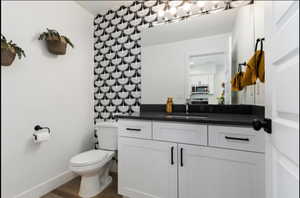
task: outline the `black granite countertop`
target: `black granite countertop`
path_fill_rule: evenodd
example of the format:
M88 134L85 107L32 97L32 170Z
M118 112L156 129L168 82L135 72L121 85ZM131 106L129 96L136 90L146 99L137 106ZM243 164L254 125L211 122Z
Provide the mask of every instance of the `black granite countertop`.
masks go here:
M254 110L252 114L250 111L245 113L239 112L232 112L228 111L220 113L213 113L213 111L199 112L194 111L186 115L183 111L178 111L170 114L160 111L147 109L147 111L143 111L139 113L126 114L122 114L116 115L116 119L126 119L145 120L166 121L183 122L203 124L218 125L240 126L247 127L252 127L252 121L255 119L264 119L264 113L256 113Z

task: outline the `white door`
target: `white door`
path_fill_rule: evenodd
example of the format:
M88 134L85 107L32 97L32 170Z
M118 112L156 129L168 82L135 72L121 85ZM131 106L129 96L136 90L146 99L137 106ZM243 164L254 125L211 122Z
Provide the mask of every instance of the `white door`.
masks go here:
M272 134L267 136L266 160L267 198L299 198L299 1L265 1L266 31L266 99L267 108L266 115L272 119Z
M264 166L265 162L264 154L231 150L197 146L185 145L180 145L178 146L179 188L179 198L265 198Z
M118 141L119 151L118 156L119 160L118 169L118 188L119 194L132 198L177 198L177 144L131 138L119 137L119 143Z

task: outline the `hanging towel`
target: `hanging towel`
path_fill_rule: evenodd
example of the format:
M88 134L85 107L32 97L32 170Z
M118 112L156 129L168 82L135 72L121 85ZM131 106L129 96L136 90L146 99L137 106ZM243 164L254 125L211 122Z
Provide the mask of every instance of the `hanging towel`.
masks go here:
M256 84L257 74L255 56L251 58L246 65L246 67L247 67L245 72L243 76L242 75L241 84L243 87L251 85Z
M241 83L243 87L246 86L256 84L257 79L258 77L261 82L265 82L265 63L264 58L263 43L264 39L257 39L256 45L255 48L255 53L247 63L247 68L245 73L243 76L242 81ZM258 44L261 43L261 50L257 50Z
M261 50L259 51L257 51L258 58L257 69L257 73L258 71L257 75L260 81L263 83L265 82L265 54L263 50L263 38L261 41Z
M250 66L251 69L255 70L255 74L253 74L253 80L259 78L259 79L263 84L265 81L265 64L264 51L258 50L260 51L256 51L255 55L251 58L247 64L247 69Z
M244 73L240 71L236 73L231 81L232 92L233 91L241 91L243 88L242 84L241 86L241 81L244 74Z

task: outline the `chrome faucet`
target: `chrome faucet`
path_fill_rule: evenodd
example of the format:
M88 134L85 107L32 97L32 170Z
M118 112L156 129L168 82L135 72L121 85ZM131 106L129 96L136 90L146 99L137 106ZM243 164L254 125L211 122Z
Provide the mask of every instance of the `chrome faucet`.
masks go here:
M189 107L191 100L192 99L188 98L186 99L185 108L185 113L188 114L189 112Z

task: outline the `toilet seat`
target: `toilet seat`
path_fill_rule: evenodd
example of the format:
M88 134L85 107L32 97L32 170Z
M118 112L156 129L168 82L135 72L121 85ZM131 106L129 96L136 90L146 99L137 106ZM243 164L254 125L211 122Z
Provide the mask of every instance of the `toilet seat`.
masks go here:
M101 163L110 159L114 153L113 151L97 150L91 150L79 154L70 159L70 165L73 167L82 167L91 165Z

